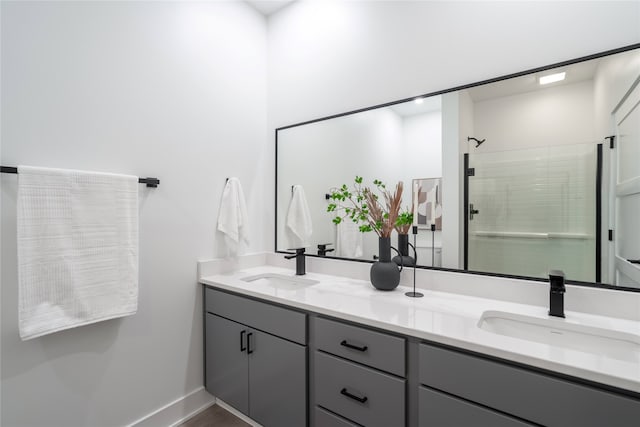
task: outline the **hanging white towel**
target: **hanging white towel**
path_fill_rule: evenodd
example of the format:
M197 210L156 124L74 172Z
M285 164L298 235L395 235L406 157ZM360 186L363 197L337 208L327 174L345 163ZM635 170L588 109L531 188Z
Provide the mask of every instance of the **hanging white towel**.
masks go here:
M294 240L289 244L293 247L302 247L310 245L309 240L312 234L312 220L303 187L300 185L294 185L292 191L293 192L287 213L286 222L287 227L293 234Z
M230 249L234 252L237 250L238 244L242 241L249 245L248 216L244 194L240 182L238 178L233 177L228 179L224 189L220 206L217 226L218 230L225 234L231 242L227 242Z
M337 224L336 254L341 257L356 258L363 256L363 234L359 229L359 225L348 218Z
M26 340L62 330L113 318L134 314L137 310L138 288L138 178L133 176L18 166L17 232L19 285L19 328L21 339Z

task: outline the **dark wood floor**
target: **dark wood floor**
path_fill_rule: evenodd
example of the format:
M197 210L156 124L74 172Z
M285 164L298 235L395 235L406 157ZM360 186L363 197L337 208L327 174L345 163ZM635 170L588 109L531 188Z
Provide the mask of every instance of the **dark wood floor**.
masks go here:
M251 426L218 405L213 405L213 406L198 414L178 427L249 427Z

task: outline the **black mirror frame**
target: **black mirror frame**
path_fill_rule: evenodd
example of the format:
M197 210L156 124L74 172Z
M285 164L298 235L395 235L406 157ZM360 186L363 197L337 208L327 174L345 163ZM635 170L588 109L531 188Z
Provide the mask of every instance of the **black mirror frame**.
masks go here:
M275 183L274 206L274 249L275 253L290 254L293 252L278 250L277 228L278 224L277 208L278 192L278 132L287 129L345 116L398 104L408 102L420 97L424 98L439 95L505 80L569 65L633 50L640 49L640 42L619 48L609 50L573 59L535 68L490 79L433 92L422 94L399 100L367 107L281 127L275 129L275 170L274 179ZM526 276L514 275L459 269L423 266L416 266L416 268L449 272L497 277L548 283L548 279ZM612 285L603 283L566 280L567 284L630 292L640 292L640 288L636 288ZM333 256L329 259L366 263L373 263L374 261ZM305 256L318 257L320 256L311 254Z

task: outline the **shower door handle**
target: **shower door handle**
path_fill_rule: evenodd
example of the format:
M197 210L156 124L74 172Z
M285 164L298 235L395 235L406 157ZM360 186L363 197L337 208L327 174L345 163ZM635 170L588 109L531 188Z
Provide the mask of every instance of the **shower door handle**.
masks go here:
M475 215L479 214L479 210L475 209L474 210L474 206L471 202L471 204L469 204L469 220L473 220L474 216Z

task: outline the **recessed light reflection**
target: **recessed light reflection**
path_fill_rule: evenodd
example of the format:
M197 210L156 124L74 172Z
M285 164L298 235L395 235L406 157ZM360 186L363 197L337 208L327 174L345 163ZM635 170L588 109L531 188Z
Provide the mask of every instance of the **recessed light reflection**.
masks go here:
M560 72L562 73L557 73L539 77L539 84L542 85L548 84L564 80L566 75L566 72Z

